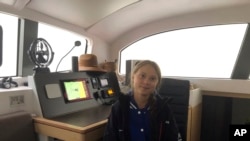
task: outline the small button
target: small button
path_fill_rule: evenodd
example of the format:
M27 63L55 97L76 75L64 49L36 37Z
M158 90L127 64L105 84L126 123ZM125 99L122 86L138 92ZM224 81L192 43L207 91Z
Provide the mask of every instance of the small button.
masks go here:
M138 110L138 114L141 114L140 110L139 112Z
M144 132L144 129L142 127L140 131L143 132Z

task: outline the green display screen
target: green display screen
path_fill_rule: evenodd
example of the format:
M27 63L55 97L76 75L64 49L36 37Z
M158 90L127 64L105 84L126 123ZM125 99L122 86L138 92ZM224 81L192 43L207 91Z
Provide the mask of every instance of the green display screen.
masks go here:
M86 82L85 80L71 80L69 81L65 81L63 82L64 90L64 95L67 101L75 101L87 99L90 97L89 92L87 87Z

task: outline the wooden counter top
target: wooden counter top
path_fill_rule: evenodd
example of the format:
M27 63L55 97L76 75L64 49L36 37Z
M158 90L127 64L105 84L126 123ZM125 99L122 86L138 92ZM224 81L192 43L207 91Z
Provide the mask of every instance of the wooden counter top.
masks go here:
M110 112L111 108L111 106L99 106L75 113L65 115L51 119L40 117L34 117L34 123L36 132L47 136L60 139L66 141L96 141L100 139L103 135L105 127L107 122L107 118Z

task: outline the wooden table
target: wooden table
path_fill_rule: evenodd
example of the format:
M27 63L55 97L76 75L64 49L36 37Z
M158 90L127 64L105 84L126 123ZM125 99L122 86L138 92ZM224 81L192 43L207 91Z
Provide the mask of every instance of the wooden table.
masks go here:
M91 108L87 110L81 111L50 119L46 118L38 117L34 117L34 121L35 131L40 134L54 138L55 138L66 141L96 141L102 138L107 121L107 118L110 112L111 108L111 106L99 106L97 107Z

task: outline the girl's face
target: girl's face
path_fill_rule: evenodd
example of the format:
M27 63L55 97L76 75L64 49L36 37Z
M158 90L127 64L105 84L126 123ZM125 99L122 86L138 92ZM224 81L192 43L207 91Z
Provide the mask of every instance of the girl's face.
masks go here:
M156 71L151 65L146 65L142 67L132 76L133 82L134 94L139 96L139 95L144 97L148 97L153 93L156 88L157 85L159 81L159 77L158 79Z

